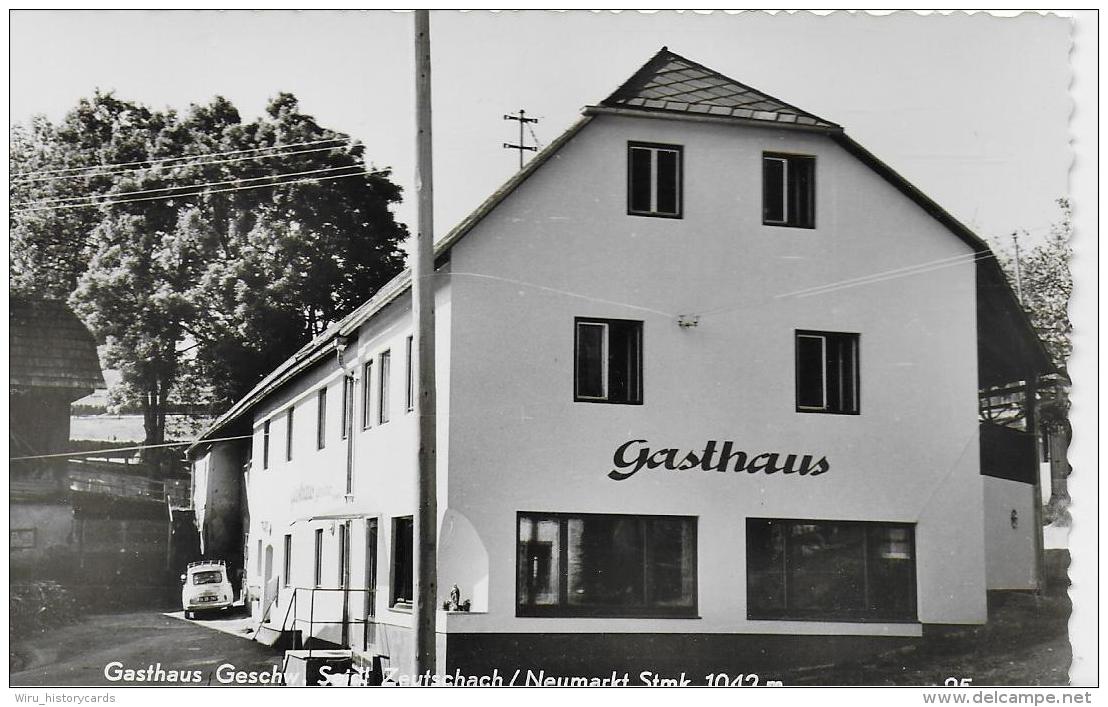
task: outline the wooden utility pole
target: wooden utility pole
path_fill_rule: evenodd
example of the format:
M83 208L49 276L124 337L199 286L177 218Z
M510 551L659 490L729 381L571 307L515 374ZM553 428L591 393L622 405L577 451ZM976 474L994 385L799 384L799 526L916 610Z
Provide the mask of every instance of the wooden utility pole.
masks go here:
M432 145L431 74L429 10L415 10L416 113L417 125L415 186L417 197L417 227L412 273L413 310L416 326L414 345L417 351L417 390L415 409L418 422L418 447L417 518L413 528L415 537L414 588L414 675L436 674L437 535L436 416L434 289Z
M502 117L506 120L513 120L519 122L519 144L503 143L503 148L518 150L519 156L519 168L522 169L524 162L524 152L529 151L536 152L538 149L537 145L533 146L524 145L524 129L527 124L540 122L538 118L530 118L525 116L525 111L522 109L518 111L518 115L512 114L506 114Z

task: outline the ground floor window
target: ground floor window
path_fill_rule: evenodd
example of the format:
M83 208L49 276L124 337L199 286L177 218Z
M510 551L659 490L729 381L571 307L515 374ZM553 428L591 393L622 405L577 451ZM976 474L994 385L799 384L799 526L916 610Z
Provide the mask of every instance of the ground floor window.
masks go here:
M913 525L863 522L764 519L748 519L746 528L748 618L757 619L863 620L915 621L916 617L914 531Z
M535 513L520 513L518 517L517 558L517 616L695 616L697 611L696 519L692 517Z
M413 599L414 560L413 553L413 516L393 518L392 594L390 606L411 606Z

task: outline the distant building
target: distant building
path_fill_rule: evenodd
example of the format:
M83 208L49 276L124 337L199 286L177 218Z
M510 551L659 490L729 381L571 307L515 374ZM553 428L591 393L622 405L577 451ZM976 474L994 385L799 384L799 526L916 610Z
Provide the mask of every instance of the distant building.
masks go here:
M176 482L146 477L143 465L106 454L74 455L70 435L70 404L104 385L94 338L85 326L63 302L11 297L9 301L9 443L12 459L9 464L9 564L11 580L48 579L62 581L93 599L105 599L103 588L126 583L131 590L125 595L133 602L145 590L154 594L168 569L169 549L174 542L170 532L170 500L177 496L180 505L187 505L187 493L182 499Z
M439 543L439 668L469 674L542 668L549 674L603 675L612 670L758 670L916 640L932 626L985 622L988 551L1006 552L1010 538L985 525L992 486L1030 503L1030 485L982 473L1007 474L979 434L978 389L1037 378L1052 367L984 242L833 123L663 49L436 244ZM410 276L405 272L275 370L213 425L190 451L198 472L231 489L242 468L247 579L257 620L312 642L340 645L405 671L411 665L416 442ZM1032 518L1002 512L1027 548ZM1020 470L1035 464L1034 445L1013 450ZM234 451L218 439L252 434L251 449ZM467 611L450 610L454 585Z

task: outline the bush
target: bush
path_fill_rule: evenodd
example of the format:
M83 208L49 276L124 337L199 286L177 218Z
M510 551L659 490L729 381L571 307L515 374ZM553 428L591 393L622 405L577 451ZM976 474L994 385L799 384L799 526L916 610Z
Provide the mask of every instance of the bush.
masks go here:
M9 605L9 640L26 637L50 628L75 621L80 615L77 602L69 591L59 583L52 581L32 581L24 583L15 583L10 586Z

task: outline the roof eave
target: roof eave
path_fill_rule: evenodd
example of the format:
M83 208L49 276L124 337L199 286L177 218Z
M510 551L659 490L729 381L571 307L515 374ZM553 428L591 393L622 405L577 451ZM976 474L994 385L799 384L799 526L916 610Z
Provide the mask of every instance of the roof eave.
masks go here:
M749 126L763 128L779 128L820 133L835 133L842 132L842 127L834 124L818 125L810 125L731 116L726 116L703 113L692 113L659 108L631 108L600 105L585 106L583 111L585 115L610 115L654 119L677 120L693 122Z

